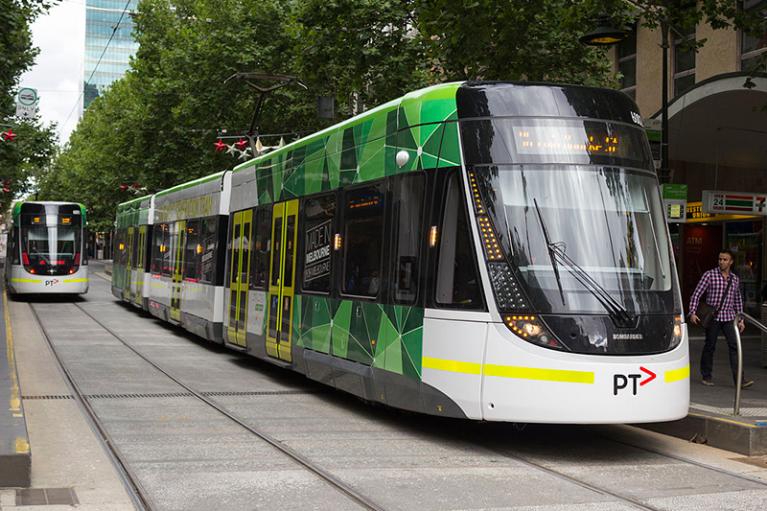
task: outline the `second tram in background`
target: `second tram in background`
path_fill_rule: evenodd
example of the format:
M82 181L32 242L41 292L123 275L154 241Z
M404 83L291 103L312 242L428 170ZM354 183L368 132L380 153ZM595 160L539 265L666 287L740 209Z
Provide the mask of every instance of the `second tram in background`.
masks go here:
M18 202L13 206L8 224L8 230L5 272L6 286L11 294L82 294L87 292L89 283L86 250L86 214L84 205L68 202Z
M686 416L689 402L688 343L675 267L649 145L635 104L621 92L583 87L520 83L452 83L416 91L236 167L118 206L112 292L157 316L215 342L296 371L367 400L425 413L474 419L522 422L602 423L667 421Z

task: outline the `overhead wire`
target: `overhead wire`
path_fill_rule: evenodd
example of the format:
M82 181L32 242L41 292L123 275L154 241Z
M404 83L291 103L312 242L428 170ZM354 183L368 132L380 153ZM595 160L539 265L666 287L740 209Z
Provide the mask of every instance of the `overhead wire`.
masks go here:
M107 41L101 54L88 79L85 83L90 83L102 60L108 48L119 28L132 0L127 0L118 20L113 28L109 38ZM66 125L74 112L80 104L80 100L83 98L85 91L85 86L83 88L64 122L62 123L62 127Z

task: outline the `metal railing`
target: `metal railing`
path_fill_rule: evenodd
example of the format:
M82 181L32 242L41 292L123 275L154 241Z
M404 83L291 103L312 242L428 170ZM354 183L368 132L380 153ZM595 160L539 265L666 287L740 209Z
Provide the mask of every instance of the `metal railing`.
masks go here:
M742 387L743 371L743 359L741 338L740 331L738 328L738 321L739 317L750 323L766 334L767 332L767 327L755 318L744 312L740 312L733 321L737 344L737 371L735 388L736 389L733 415L740 415L740 404Z

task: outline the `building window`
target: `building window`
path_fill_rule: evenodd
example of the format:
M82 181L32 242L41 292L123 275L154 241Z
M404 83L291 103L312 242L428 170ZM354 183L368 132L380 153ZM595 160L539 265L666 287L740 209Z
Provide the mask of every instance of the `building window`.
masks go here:
M741 33L741 70L749 72L767 72L767 36L767 0L748 0L744 2L744 8L749 11L754 11L761 14L763 20L762 31L759 35L748 34L744 32Z
M672 33L674 38L673 45L673 68L674 72L673 77L674 81L673 85L674 97L679 96L684 93L695 85L696 50L695 27L694 25L690 27L680 27L681 31L673 30Z
M637 45L637 33L636 26L634 24L628 37L619 43L617 47L618 70L622 76L620 80L620 90L628 95L635 100L636 96L636 79Z

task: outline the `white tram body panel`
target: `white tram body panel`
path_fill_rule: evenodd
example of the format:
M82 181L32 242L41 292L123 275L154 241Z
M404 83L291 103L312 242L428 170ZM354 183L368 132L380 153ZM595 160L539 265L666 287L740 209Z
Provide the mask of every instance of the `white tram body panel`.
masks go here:
M52 276L32 274L27 271L22 265L11 265L7 274L7 284L12 294L46 294L50 293L71 294L82 294L87 293L89 287L88 266L81 266L74 274Z
M600 356L556 352L535 346L511 334L503 323L490 324L488 330L486 360L483 367L483 418L487 420L539 423L628 423L673 421L687 416L689 403L689 349L686 328L681 342L675 349L662 354L631 356Z

